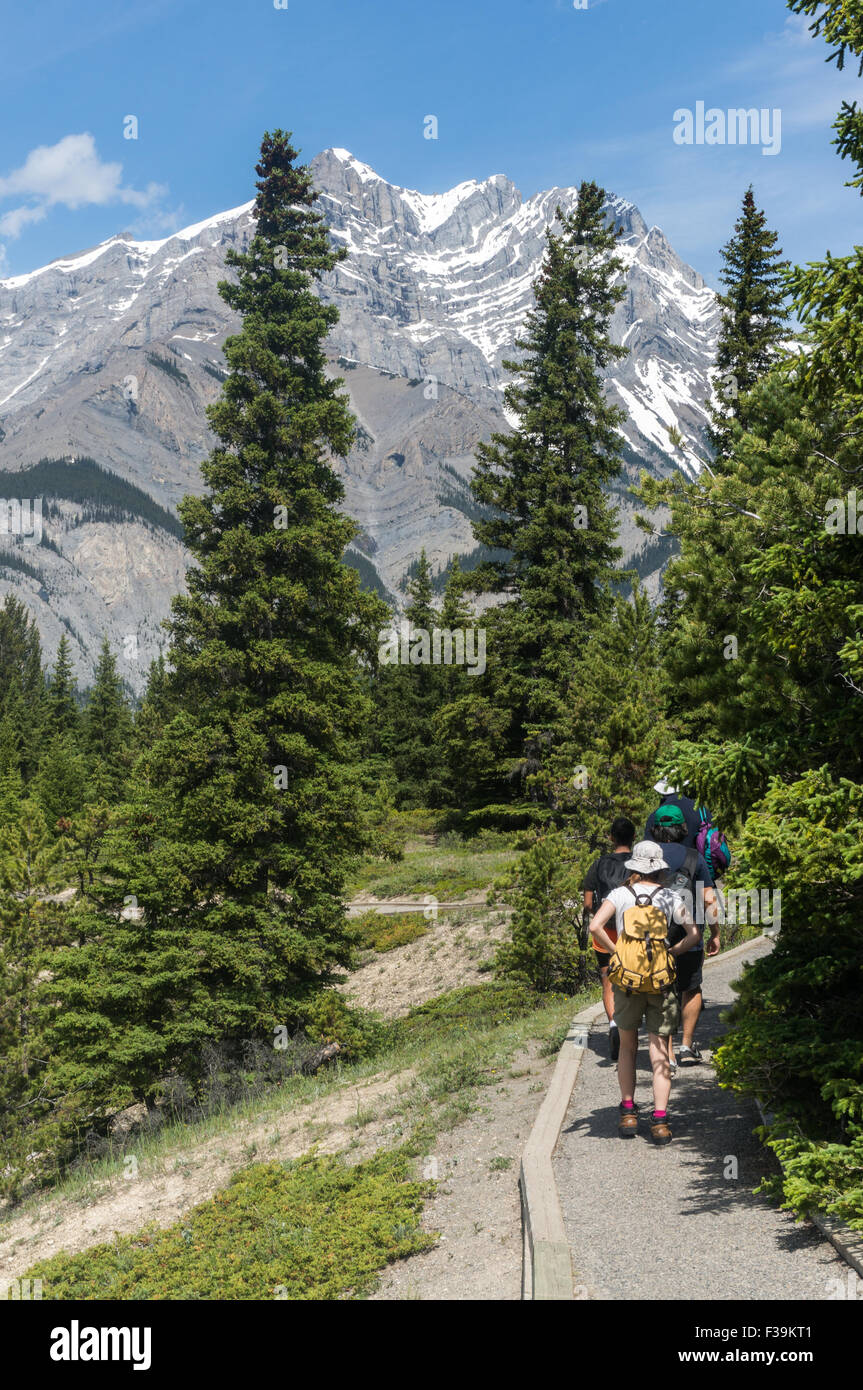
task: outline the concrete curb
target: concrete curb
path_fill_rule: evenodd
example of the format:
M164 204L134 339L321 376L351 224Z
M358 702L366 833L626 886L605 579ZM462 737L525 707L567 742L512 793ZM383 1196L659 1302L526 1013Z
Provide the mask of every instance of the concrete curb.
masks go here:
M572 1022L566 1039L559 1053L551 1081L522 1154L519 1184L521 1197L523 1241L522 1299L542 1301L573 1301L575 1297L571 1255L552 1166L552 1159L587 1044L590 1025L604 1007L599 1003L581 1011Z
M519 1180L522 1211L523 1247L522 1299L528 1301L575 1301L571 1251L565 1229L559 1195L554 1176L552 1158L576 1083L592 1024L605 1013L600 1002L583 1009L574 1019L558 1057L551 1081L523 1152ZM704 962L704 968L735 957L749 950L761 938L757 937Z
M826 1214L818 1213L810 1213L805 1219L811 1222L853 1270L863 1279L863 1235L850 1229ZM758 1097L753 1098L763 1125L769 1125L773 1119L772 1112L766 1112Z

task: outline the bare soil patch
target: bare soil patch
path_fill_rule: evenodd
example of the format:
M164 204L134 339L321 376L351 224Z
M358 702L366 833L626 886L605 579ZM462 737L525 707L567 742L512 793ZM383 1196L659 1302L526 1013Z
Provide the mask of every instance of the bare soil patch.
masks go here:
M347 999L356 1006L375 1011L389 1018L403 1016L411 1008L455 988L489 981L490 975L479 968L482 962L491 960L506 931L507 917L498 913L480 912L470 916L449 917L443 914L430 923L428 935L395 950L376 955L357 970L341 988Z

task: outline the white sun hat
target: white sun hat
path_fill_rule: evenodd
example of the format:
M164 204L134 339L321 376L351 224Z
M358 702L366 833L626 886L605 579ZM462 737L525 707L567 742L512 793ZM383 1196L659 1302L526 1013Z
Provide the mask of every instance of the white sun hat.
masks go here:
M625 867L637 873L646 874L666 869L670 867L662 856L662 848L655 842L647 840L638 843L634 846L631 859L625 861Z
M678 787L661 778L654 786L654 790L661 795L670 795L679 796L680 794Z

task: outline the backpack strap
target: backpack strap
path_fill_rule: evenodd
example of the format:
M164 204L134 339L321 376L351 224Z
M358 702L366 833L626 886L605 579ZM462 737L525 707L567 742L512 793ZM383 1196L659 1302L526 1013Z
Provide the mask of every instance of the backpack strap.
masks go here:
M695 875L698 867L698 853L697 849L691 848L687 848L684 863L682 867L694 884Z

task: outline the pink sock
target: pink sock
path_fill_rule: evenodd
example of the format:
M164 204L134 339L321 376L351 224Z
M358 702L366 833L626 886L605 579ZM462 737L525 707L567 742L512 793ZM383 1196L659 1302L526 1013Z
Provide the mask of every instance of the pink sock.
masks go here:
M634 1104L633 1100L622 1101L623 1108L626 1110L630 1110L634 1108Z
M662 1110L663 1111L655 1110L654 1113L654 1118L658 1119L662 1119L666 1117L668 1111Z

